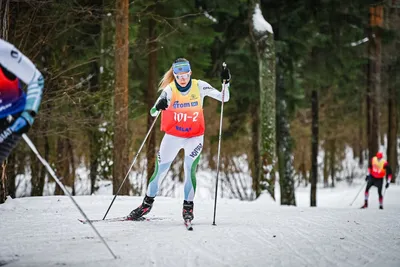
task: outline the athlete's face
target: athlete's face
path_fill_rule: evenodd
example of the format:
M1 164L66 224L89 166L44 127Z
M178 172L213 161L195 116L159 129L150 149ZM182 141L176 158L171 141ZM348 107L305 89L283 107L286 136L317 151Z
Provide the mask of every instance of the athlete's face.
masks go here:
M180 86L184 87L189 83L192 72L191 71L189 72L182 72L175 74L174 75L177 82Z

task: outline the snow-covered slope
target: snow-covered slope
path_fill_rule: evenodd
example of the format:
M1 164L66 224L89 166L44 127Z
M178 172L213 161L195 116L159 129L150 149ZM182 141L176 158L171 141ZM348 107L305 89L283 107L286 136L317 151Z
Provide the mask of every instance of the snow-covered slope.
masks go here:
M400 266L400 187L392 186L387 192L385 202L385 210L378 210L376 187L371 189L370 206L368 210L357 209L362 203L363 193L352 206L348 206L360 187L329 189L318 189L318 208L309 208L309 189L299 189L296 196L299 207L290 207L280 206L265 195L253 202L243 202L236 200L218 199L216 220L217 226L212 226L214 200L195 199L195 209L194 232L186 231L181 218L182 199L158 197L149 218L159 218L160 220L137 222L100 222L94 224L119 259L114 259L89 226L77 221L82 217L69 198L64 196L33 197L14 199L8 199L6 203L0 206L0 265L13 266L204 266L341 266ZM79 196L75 198L90 218L101 220L113 196L102 196ZM109 218L127 215L131 209L139 205L142 199L138 197L118 197L110 211Z

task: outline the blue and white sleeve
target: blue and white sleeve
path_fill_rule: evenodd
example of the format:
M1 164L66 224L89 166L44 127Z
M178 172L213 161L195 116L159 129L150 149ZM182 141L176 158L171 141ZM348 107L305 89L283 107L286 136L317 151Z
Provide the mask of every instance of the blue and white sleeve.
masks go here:
M41 101L44 84L44 80L42 75L32 62L22 53L14 46L0 38L0 64L16 76L27 85L27 95L25 108L25 112L32 112L37 115ZM31 124L33 123L33 117L32 120L28 122Z

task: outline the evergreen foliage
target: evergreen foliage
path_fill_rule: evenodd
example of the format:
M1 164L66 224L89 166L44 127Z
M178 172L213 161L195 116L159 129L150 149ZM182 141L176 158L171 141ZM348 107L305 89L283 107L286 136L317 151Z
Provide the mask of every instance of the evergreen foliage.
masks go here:
M311 165L311 91L317 91L319 98L319 145L326 153L324 162L331 167L323 173L333 181L354 178L337 176L346 147L352 148L356 157L365 157L367 150L366 122L367 48L368 10L375 1L355 0L346 1L334 0L281 1L261 0L260 4L264 16L274 29L276 55L277 83L282 82L277 88L277 150L281 168L278 176L291 177L297 183L308 183ZM46 85L39 114L29 135L67 185L74 188L74 179L81 179L72 171L84 166L90 174L91 192L76 192L87 194L96 192L99 180L112 180L113 154L113 92L116 74L114 69L115 7L113 0L81 1L33 1L11 1L7 39L27 55L45 75ZM254 130L252 112L260 106L260 93L258 89L259 71L256 51L250 36L251 1L205 0L186 1L172 0L130 0L129 51L129 130L128 139L130 160L134 156L146 133L148 76L149 62L149 20L156 21L157 82L170 67L174 59L184 56L191 62L194 78L205 80L220 90L219 74L222 62L226 62L232 73L231 100L225 105L222 156L222 183L228 188L229 196L244 199L255 199L248 175L256 175L246 169L253 164L252 138ZM398 85L399 58L397 54L399 43L399 17L392 17L382 30L383 69L382 84ZM43 195L46 173L34 156L22 142L14 151L7 167L12 177L25 172L32 174L32 191L25 194ZM208 98L205 103L206 131L203 168L214 170L218 128L219 104ZM142 153L131 177L131 194L142 194L144 186L145 158ZM389 112L386 108L391 91L384 89L380 106L381 135L386 133ZM238 158L245 158L248 166L231 166ZM157 146L162 135L157 133ZM391 152L391 158L397 160L397 156ZM384 6L386 12L390 11L389 6ZM400 109L395 106L397 116ZM400 101L399 93L395 98ZM278 154L284 150L286 154Z

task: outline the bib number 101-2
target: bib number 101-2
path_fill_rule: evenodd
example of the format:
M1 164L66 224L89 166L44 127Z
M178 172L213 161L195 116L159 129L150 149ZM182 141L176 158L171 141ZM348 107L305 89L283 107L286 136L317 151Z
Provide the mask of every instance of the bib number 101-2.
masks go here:
M186 121L191 119L193 122L197 121L197 118L199 114L199 112L194 112L192 116L187 115L189 114L183 113L178 113L174 112L174 120L178 122L182 122L181 121L187 122Z

